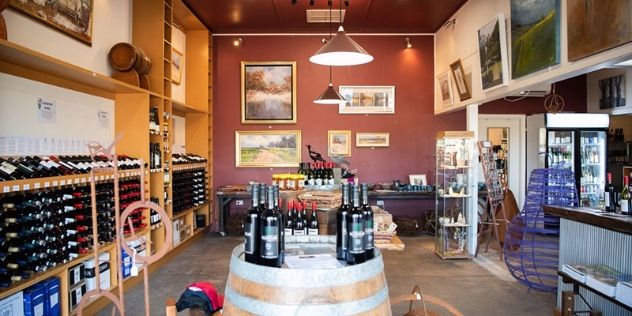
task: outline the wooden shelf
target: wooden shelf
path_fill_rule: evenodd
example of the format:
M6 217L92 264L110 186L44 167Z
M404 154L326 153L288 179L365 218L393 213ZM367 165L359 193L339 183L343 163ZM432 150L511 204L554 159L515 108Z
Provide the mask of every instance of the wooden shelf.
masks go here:
M90 183L90 173L85 174L69 175L65 176L36 178L2 182L0 185L0 193L6 193L19 192L39 189L54 188L62 187L67 185L88 184ZM140 171L139 168L134 170L119 170L119 178L126 178L140 175ZM95 174L96 181L105 181L113 179L113 172L100 172Z
M604 294L592 287L584 283L582 283L574 279L570 276L562 271L558 271L557 273L561 278L563 283L569 284L573 284L573 291L575 294L579 294L579 287L585 288L587 290L619 306L624 308L629 311L632 311L632 306L629 306L617 300L616 298L608 296Z
M208 205L210 204L210 201L208 200L203 203L192 208L186 210L177 214L177 215L172 216L172 220L175 220L185 216Z

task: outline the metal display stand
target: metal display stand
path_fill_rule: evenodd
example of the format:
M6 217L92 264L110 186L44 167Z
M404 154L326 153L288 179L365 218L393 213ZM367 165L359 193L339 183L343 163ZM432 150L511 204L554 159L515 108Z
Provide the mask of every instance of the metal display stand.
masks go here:
M477 255L483 238L486 238L486 242L485 253L489 248L490 238L493 230L495 237L501 262L503 255L498 228L499 222L503 222L507 226L508 224L504 202L504 193L503 182L501 178L503 171L497 168L496 159L494 159L493 146L492 142L488 141L478 141L479 153L487 191L487 196L485 206L482 215L478 237L479 242L477 246L475 256ZM495 215L499 205L503 216L502 219L497 219Z

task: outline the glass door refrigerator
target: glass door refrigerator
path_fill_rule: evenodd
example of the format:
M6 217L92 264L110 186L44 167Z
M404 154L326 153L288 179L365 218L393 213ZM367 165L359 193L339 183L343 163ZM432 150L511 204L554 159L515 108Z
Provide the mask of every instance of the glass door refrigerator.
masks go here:
M543 168L558 167L572 170L575 175L577 192L580 196L580 206L599 206L603 201L603 193L605 188L607 168L607 147L609 118L608 114L578 113L547 113L531 120L527 119L527 138L534 137L538 138L537 150L546 152L550 158L539 157L535 165L531 164L530 173L533 168ZM542 127L537 128L529 127L530 120L533 126L538 124L537 120L544 120ZM527 155L533 155L535 150L528 148ZM537 146L528 140L528 147ZM529 170L529 163L526 164Z

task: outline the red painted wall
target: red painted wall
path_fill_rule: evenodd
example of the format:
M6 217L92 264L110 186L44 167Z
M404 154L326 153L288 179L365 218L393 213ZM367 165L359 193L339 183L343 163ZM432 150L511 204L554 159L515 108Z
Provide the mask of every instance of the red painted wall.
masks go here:
M313 64L307 59L322 46L321 36L282 36L268 37L243 37L243 46L234 47L232 37L214 37L214 44L214 158L214 186L246 183L250 180L270 182L272 173L295 172L297 168L240 168L235 167L235 131L254 130L279 130L298 129L302 131L302 146L309 144L322 154L326 156L327 130L351 130L353 140L350 157L346 158L351 163L350 167L359 169L358 176L362 182L379 182L397 179L407 182L409 174L422 173L433 175L434 136L438 130L463 130L465 126L465 111L435 118L433 111L434 72L433 67L433 36L410 36L413 49L405 49L404 36L358 36L352 37L375 58L371 63L355 66L333 67L333 83L336 90L339 85L395 85L395 115L339 115L337 105L317 105L312 102L329 84L329 67ZM240 61L297 61L297 125L242 125L240 118ZM355 148L355 132L390 132L390 148ZM310 161L307 149L302 152L303 161Z

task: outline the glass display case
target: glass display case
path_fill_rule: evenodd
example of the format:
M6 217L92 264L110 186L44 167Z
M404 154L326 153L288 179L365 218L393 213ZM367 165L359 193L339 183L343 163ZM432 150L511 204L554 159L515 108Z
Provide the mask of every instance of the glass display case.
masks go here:
M475 164L474 157L475 147L474 132L466 131L444 131L437 133L436 144L436 203L435 216L437 231L435 235L435 253L443 259L450 259L473 258L473 253L468 250L468 239L471 243L477 231L473 224L477 222L476 210L470 211L470 201L473 197L471 190L473 190L473 171Z

